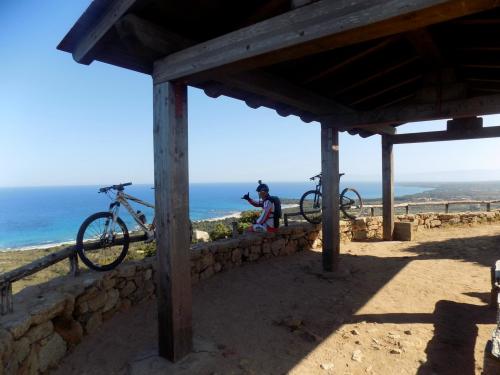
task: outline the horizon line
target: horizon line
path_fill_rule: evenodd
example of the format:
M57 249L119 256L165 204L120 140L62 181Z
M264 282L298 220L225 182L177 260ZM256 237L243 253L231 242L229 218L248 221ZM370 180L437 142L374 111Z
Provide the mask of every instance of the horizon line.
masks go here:
M475 183L496 182L500 183L500 179L495 179L491 180L443 180L439 181L423 180L395 180L394 184L402 183L407 184L409 183L414 184L434 184L457 183ZM99 183L89 183L87 184L73 184L51 185L8 185L0 186L0 189L11 188L45 188L76 187L89 187L104 186L108 184ZM189 184L255 184L258 182L252 181L190 181ZM278 183L312 183L309 179L305 180L275 180L277 181L269 180L265 182L269 184ZM346 178L342 181L357 182L374 182L381 183L383 179L352 179ZM134 186L142 186L147 185L154 186L153 182L149 183L141 182L131 185Z

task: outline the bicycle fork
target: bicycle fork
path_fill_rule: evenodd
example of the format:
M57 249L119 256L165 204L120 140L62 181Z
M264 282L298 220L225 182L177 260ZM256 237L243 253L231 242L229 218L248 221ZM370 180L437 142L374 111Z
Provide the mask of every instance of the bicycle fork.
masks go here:
M120 202L116 202L111 203L109 207L109 211L112 215L112 219L107 218L105 222L103 236L100 240L107 244L113 243L115 238L116 234L114 229L117 221L120 204Z

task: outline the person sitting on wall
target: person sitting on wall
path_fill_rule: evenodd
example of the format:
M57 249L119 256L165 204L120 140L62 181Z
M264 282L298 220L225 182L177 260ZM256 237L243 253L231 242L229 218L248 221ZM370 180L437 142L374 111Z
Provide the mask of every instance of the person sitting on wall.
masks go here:
M261 214L254 224L249 228L249 232L276 232L278 227L275 227L275 222L274 218L275 206L273 200L269 194L269 189L268 185L263 183L260 179L258 182L259 184L256 190L259 196L259 201L256 201L249 197L249 193L246 194L241 198L246 200L255 207L260 207L263 209Z

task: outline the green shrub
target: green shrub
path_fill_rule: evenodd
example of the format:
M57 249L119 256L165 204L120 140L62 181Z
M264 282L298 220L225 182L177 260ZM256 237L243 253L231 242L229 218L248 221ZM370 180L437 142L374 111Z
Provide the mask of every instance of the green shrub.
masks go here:
M252 224L250 223L243 223L239 222L238 225L238 233L241 234L245 232L250 228Z
M260 215L260 212L258 211L246 211L242 212L240 217L238 221L240 222L238 223L244 223L253 224L257 219Z
M226 238L231 236L232 232L231 228L228 226L224 224L220 223L218 223L213 230L209 234L212 241L213 241Z

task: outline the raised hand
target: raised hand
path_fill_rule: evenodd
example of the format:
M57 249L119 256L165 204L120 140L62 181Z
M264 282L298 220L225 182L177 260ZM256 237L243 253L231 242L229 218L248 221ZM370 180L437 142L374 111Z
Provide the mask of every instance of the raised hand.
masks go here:
M250 200L249 193L248 191L245 195L243 195L241 199L248 200L246 201Z

